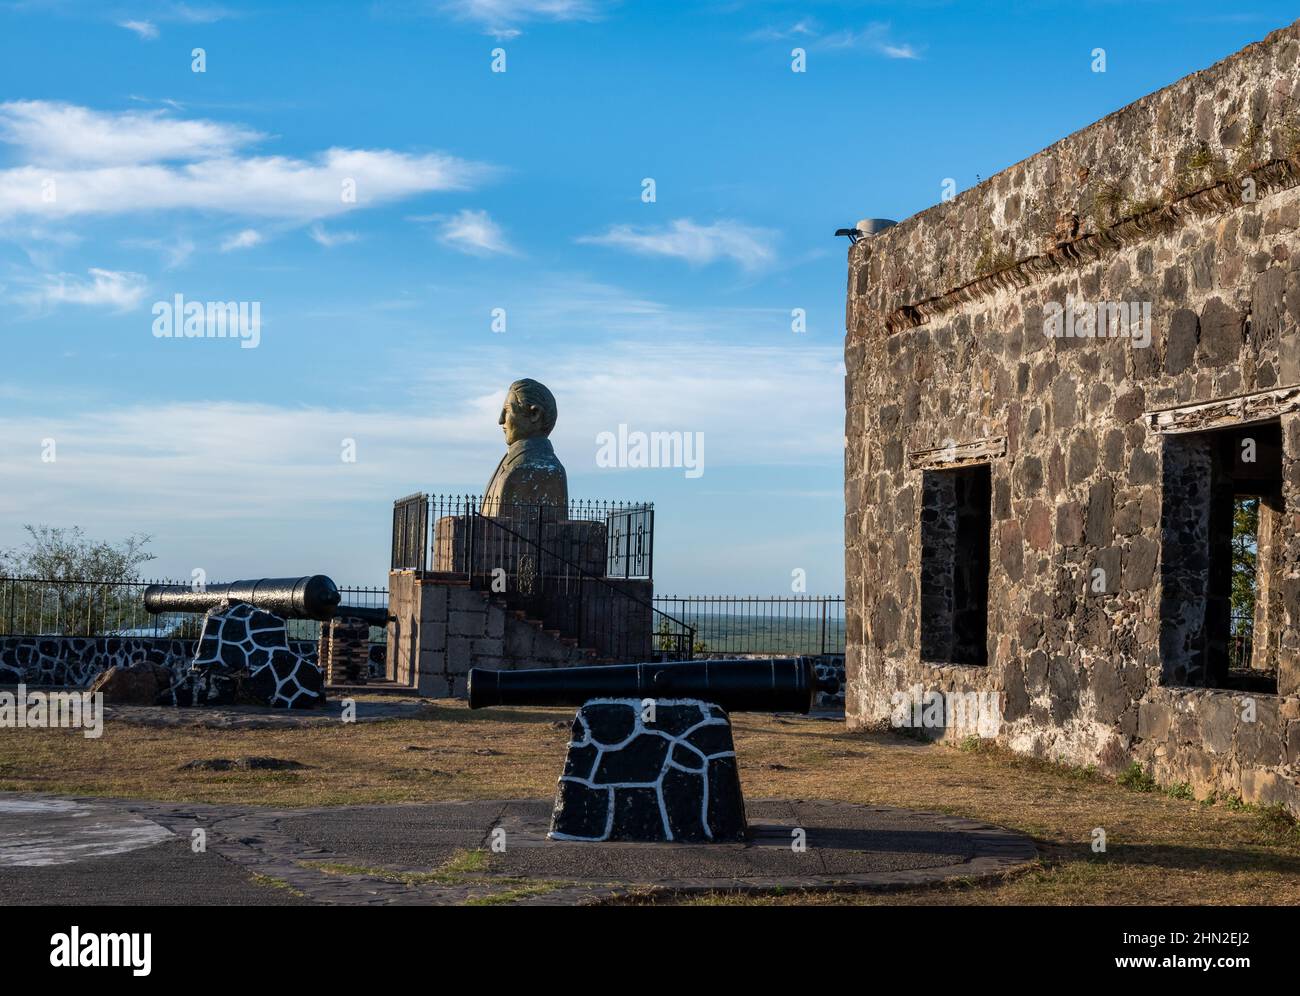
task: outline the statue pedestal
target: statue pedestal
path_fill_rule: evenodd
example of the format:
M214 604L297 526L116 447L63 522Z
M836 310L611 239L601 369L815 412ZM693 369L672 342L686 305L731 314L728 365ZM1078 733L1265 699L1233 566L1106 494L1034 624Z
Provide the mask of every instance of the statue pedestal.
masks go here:
M563 774L559 781L550 834L551 839L581 841L688 842L745 841L747 827L730 722L725 710L698 699L647 700L622 698L589 700L577 712Z
M548 506L521 508L513 514L490 516L449 515L440 517L434 525L433 571L490 576L494 570L501 569L511 578L524 574L566 575L575 573L574 566L597 578L605 575L607 552L607 530L604 522L545 518L552 511ZM564 510L555 510L557 516Z

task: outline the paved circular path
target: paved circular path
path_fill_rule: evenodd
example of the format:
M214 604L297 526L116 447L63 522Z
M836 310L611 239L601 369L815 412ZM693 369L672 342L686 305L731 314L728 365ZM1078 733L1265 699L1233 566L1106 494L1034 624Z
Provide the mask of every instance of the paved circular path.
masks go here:
M1031 839L990 824L932 813L828 801L759 800L746 803L753 839L747 844L598 844L548 841L545 837L551 804L548 800L492 801L278 810L258 808L0 795L0 904L63 902L415 904L464 903L570 904L644 892L759 891L776 889L877 890L924 886L956 878L970 881L1006 874L1036 859ZM130 844L74 853L87 840L67 812L88 812L99 825L117 829L108 838ZM193 830L202 829L205 848L193 850ZM801 836L806 848L791 846Z

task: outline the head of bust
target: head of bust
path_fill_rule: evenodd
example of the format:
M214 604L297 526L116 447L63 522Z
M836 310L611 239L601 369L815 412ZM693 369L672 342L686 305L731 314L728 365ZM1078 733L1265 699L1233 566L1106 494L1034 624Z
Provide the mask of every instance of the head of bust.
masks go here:
M554 427L557 417L557 407L555 399L549 389L539 382L526 378L514 382L508 390L499 419L508 445L523 439L548 436Z

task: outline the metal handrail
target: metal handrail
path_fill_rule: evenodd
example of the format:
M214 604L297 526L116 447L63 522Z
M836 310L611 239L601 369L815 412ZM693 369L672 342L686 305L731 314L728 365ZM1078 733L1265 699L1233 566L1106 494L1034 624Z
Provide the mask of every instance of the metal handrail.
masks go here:
M680 627L685 633L674 634L679 640L683 634L688 636L687 644L683 652L689 661L694 645L695 629L684 622L656 608L651 601L646 600L611 583L607 578L593 574L559 554L543 547L540 542L522 534L492 516L486 516L477 511L471 511L470 515L476 520L481 520L512 535L541 554L561 563L572 570L582 579L596 581L608 588L618 596L650 609L653 618L660 617ZM471 582L473 578L473 560L469 563Z

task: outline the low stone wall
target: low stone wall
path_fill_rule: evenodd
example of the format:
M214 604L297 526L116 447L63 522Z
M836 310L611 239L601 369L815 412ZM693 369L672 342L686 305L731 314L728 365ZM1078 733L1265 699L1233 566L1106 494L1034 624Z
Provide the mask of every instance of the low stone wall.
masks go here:
M1284 805L1293 812L1300 810L1300 795L1296 791L1294 771L1300 763L1300 697L1261 695L1210 689L1158 688L1138 707L1136 757L1145 762L1160 785L1187 783L1199 798L1217 795L1241 796L1245 802L1263 805Z
M195 656L196 640L190 639L135 637L0 636L0 684L52 685L82 687L91 685L99 674L111 667L147 663L165 666L175 671L189 666ZM313 641L289 641L294 652L315 662L317 658L317 644Z

